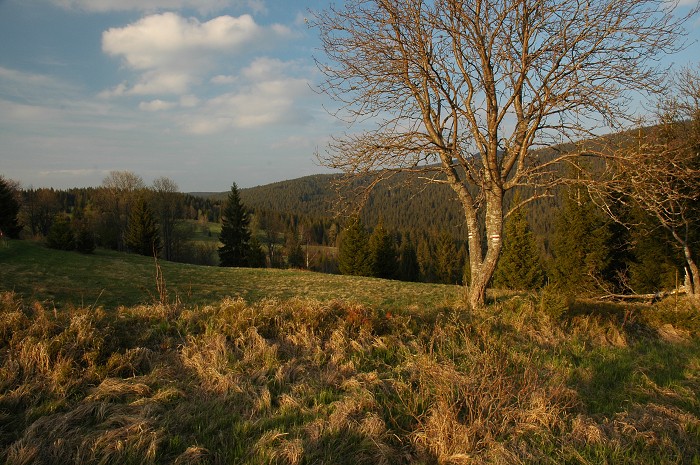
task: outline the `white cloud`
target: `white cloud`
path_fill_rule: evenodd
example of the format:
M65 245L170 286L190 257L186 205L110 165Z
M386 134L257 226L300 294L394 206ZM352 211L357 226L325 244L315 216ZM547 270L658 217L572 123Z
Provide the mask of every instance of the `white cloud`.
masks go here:
M106 97L134 94L138 95L183 94L224 62L226 57L237 52L248 52L278 38L291 35L290 29L282 26L259 26L249 14L238 17L220 16L203 23L193 18L186 19L174 13L165 13L148 16L123 28L111 28L103 33L102 50L109 55L122 58L125 67L139 73L134 85L123 83L101 94ZM220 75L212 80L225 80L224 75Z
M237 81L237 76L229 75L216 75L211 79L211 83L220 85L231 84Z
M183 125L187 132L195 134L211 134L231 128L258 128L285 123L302 125L311 119L307 111L300 107L298 102L311 94L308 79L290 76L289 72L295 70L296 64L268 58L258 58L242 71L241 78L245 80L236 90L212 98L203 104L198 113L185 118Z
M200 104L200 99L194 95L185 95L180 98L180 106L184 108L190 108L195 107Z
M141 102L138 108L144 111L154 112L168 110L173 108L177 105L173 102L165 101L158 99L147 102Z
M267 11L264 0L50 0L50 2L62 8L101 13L113 11L141 11L148 12L168 10L193 9L203 13L209 13L223 10L229 8L248 9L256 13L262 13Z
M182 58L197 59L202 53L207 54L214 52L229 52L259 38L263 33L262 28L256 24L251 16L246 15L236 18L229 16L221 16L203 23L195 19L186 19L174 13L165 13L145 17L137 22L122 28L111 28L103 33L102 48L105 53L115 56L121 56L128 67L139 70L152 69L165 66L186 66L181 62Z

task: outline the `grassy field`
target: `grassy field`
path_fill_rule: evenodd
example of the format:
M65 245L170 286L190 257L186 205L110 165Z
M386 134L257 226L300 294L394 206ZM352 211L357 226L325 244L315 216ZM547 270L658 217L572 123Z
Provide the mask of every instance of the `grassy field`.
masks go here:
M359 302L383 309L419 307L453 306L463 293L460 287L329 275L293 270L206 267L159 261L170 300L187 305L199 305L215 303L226 297L241 297L250 303L265 298L288 299L294 297L314 298L321 301L344 300ZM0 247L0 289L13 291L29 301L37 300L61 307L70 304L77 306L102 306L109 308L161 301L156 281L156 264L153 258L98 249L94 254L86 255L49 249L38 243L26 241L8 241L6 247Z
M569 301L548 288L536 295L503 296L483 310L468 310L459 304L460 288L282 271L220 269L161 263L171 297L161 299L156 287L154 260L99 251L94 257L51 251L31 243L10 242L0 253L0 464L92 463L97 464L306 464L327 463L350 464L563 464L700 464L700 321L698 310L683 299L669 299L648 307Z

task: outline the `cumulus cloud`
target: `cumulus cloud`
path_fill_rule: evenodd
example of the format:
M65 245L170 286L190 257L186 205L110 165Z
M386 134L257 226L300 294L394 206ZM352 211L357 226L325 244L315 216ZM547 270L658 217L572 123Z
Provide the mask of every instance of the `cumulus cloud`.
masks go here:
M193 9L203 13L209 13L223 10L229 8L247 9L257 13L261 13L267 11L264 0L48 0L53 4L66 9L103 13L115 11L141 11L148 12L168 10Z
M305 124L311 117L297 103L311 93L308 79L290 75L289 72L295 68L296 64L268 58L258 58L242 71L241 76L245 81L234 91L211 98L202 105L198 113L188 118L184 124L186 131L195 134L209 134L222 131L228 128L258 128L282 123Z
M249 14L238 17L222 16L203 22L193 18L184 18L174 12L147 16L132 24L119 28L111 28L103 33L102 48L105 53L122 59L125 67L140 73L133 85L122 83L102 96L114 96L128 94L146 95L161 94L184 94L194 84L198 83L205 74L212 71L223 57L243 51L247 52L269 40L274 40L289 34L289 29L278 25L267 27L259 26Z

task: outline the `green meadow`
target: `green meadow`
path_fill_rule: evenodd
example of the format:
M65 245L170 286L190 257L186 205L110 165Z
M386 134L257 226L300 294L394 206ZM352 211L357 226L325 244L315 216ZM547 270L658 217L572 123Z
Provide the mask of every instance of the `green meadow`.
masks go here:
M359 302L379 308L394 309L415 306L449 306L459 300L463 291L461 287L419 283L409 283L368 278L321 274L296 270L230 268L189 265L156 260L152 258L100 249L93 254L86 255L49 249L38 243L26 241L8 241L6 246L0 248L0 281L3 289L13 291L30 301L39 301L59 307L67 305L113 308L161 301L156 272L160 268L169 300L188 305L214 304L224 298L242 298L250 303L265 298L288 299L294 297L310 298L323 301L340 300Z

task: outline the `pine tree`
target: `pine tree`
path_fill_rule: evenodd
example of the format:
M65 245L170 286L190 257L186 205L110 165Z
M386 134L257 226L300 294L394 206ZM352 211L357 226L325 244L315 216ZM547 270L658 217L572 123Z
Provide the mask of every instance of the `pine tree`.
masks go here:
M523 210L519 209L510 215L506 221L504 231L504 242L502 252L494 276L494 286L503 288L521 290L536 289L544 285L545 273L539 248ZM513 202L519 202L517 198Z
M398 267L398 276L401 281L418 281L420 272L416 249L414 244L409 236L406 236L401 244L399 255L400 255Z
M75 248L79 253L89 254L93 253L96 247L95 238L93 232L84 224L80 224L75 237Z
M219 239L223 245L219 247L220 266L229 267L237 267L248 266L248 260L250 253L250 240L251 236L249 228L250 218L249 212L242 202L238 190L237 185L233 182L225 208L222 215L222 227Z
M0 234L12 238L18 238L22 228L18 222L18 215L20 206L15 196L15 192L10 183L0 176Z
M682 268L683 259L673 247L673 238L669 238L666 230L660 227L655 218L637 209L634 213L634 226L631 231L632 251L632 258L629 265L629 271L630 287L637 293L652 293L664 289L670 289L674 287L677 279L683 279L682 275L678 276L678 270Z
M390 279L395 277L397 270L396 245L393 237L383 226L381 221L374 230L369 239L368 247L369 249L371 272L372 276L381 278Z
M341 234L338 255L338 266L341 273L347 275L368 276L372 273L370 257L368 247L368 236L364 226L358 218L353 218Z
M287 236L287 240L285 246L287 258L287 265L291 268L304 268L305 264L305 259L303 250L297 234L292 230Z
M599 287L604 272L610 263L611 255L610 243L612 236L608 226L608 222L592 201L586 191L576 189L565 198L563 207L555 221L555 229L552 239L553 260L551 270L551 278L568 293L581 293L590 292Z
M433 249L427 237L422 237L419 241L416 253L417 253L417 259L419 266L419 271L420 279L425 282L433 282L436 278L436 268L433 256Z
M158 255L161 247L160 236L160 229L153 211L150 207L147 200L143 194L136 198L130 213L124 240L126 246L130 251L147 256L151 256Z
M253 268L265 268L266 264L266 254L260 242L257 238L253 236L250 240L246 260L247 266Z
M435 244L435 266L436 278L439 283L448 284L454 284L459 283L462 278L461 273L461 261L453 238L446 232L442 232L437 237Z

